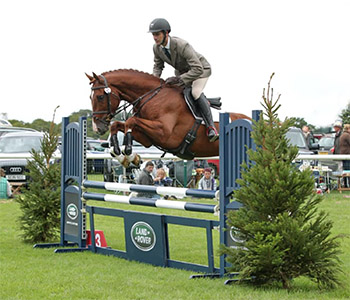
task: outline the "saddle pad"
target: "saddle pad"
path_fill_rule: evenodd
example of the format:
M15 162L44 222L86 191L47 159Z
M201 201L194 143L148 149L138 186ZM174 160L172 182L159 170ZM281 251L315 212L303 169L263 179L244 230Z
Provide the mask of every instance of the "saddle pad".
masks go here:
M198 109L194 99L193 98L191 91L192 90L190 87L186 87L183 92L184 94L185 101L187 104L191 112L195 119L198 119L203 120L199 109ZM210 103L210 106L216 109L221 109L221 104L220 97L216 98L207 98Z

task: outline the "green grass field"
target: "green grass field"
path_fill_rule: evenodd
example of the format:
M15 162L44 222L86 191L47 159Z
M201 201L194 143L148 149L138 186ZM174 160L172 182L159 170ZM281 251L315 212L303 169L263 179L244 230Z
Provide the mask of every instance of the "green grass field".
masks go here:
M326 210L334 222L334 234L341 234L345 236L341 241L341 247L343 252L341 256L344 273L341 277L343 287L329 291L320 291L315 284L305 278L298 278L294 283L293 289L289 291L284 290L278 285L270 287L258 288L247 285L224 285L225 279L188 279L193 272L166 268L162 268L112 257L94 254L90 252L57 254L53 253L53 249L33 249L32 245L24 243L20 240L17 219L20 214L19 205L13 200L0 200L0 299L173 299L279 299L350 299L350 193L343 193L334 192L326 194L320 208ZM206 252L204 234L201 229L184 228L173 225L169 229L171 258L206 264ZM122 222L119 218L96 216L96 229L104 230L108 246L119 249L125 249ZM135 209L157 213L184 215L197 218L218 218L207 214L169 210L161 210L143 207L116 205L109 204L110 207L120 207L131 210ZM217 255L219 233L215 231L216 251ZM105 203L90 201L89 205L100 206ZM216 260L218 266L218 256Z

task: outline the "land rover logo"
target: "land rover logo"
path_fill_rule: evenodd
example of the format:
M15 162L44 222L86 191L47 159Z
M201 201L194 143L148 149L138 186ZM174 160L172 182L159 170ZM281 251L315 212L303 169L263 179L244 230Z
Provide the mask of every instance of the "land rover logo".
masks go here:
M70 219L75 220L78 216L78 209L76 205L71 203L67 207L67 215Z
M155 245L156 241L156 236L154 231L152 227L148 224L144 222L137 222L132 226L130 234L131 234L131 239L136 247L140 250L143 251L149 251L153 249Z
M237 228L236 228L232 226L230 232L230 237L234 242L241 243L243 242L243 240L238 238L236 235L238 234Z
M20 167L11 167L10 170L10 172L15 173L17 173L22 172L22 168Z

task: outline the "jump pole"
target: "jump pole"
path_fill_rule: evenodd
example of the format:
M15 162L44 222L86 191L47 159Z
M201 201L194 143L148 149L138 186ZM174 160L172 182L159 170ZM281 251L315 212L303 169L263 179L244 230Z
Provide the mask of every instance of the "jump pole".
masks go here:
M86 167L86 117L81 117L78 123L69 123L69 118L63 118L62 123L62 152L61 231L61 240L59 244L46 244L41 247L66 246L76 244L79 248L65 249L58 249L54 252L84 251L89 250L96 253L100 253L148 263L161 266L191 270L209 274L204 276L216 277L225 275L227 264L224 256L220 256L220 267L216 268L214 264L212 238L212 230L220 225L220 243L230 246L235 243L230 236L230 231L223 230L226 226L226 213L232 209L239 209L237 202L231 201L234 190L239 188L235 180L240 177L240 166L243 161L248 162L246 148L256 148L250 137L252 122L248 120L238 120L229 124L229 113L220 114L220 164L219 221L162 215L91 206L86 205L88 200L94 200L127 203L133 205L143 205L194 211L217 212L217 206L179 201L164 202L164 200L150 199L146 200L136 197L92 193L82 191L89 187L117 191L140 192L150 192L161 195L168 193L184 197L196 197L217 198L217 193L199 192L193 189L181 189L177 190L131 185L121 185L114 183L101 183L87 180ZM190 263L172 260L169 255L167 229L168 224L206 228L207 240L208 266L203 266ZM91 236L95 235L94 222L94 215L99 214L124 218L126 244L127 252L97 247L92 243L90 247L86 247L86 213L90 213ZM141 249L142 245L136 245L128 233L136 226L142 224L154 232L158 239L152 249ZM261 111L253 111L253 119L258 121Z

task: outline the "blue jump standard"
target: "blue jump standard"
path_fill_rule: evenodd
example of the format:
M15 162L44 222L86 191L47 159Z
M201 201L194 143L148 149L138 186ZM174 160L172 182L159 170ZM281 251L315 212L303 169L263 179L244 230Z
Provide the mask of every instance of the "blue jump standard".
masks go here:
M196 203L192 203L181 201L166 200L149 198L133 197L120 195L102 194L96 193L84 192L82 196L86 200L93 200L109 202L121 203L133 205L149 206L153 207L174 209L190 211L202 212L207 213L215 213L219 210L217 205L213 205Z
M186 197L209 198L209 199L216 198L217 191L205 190L184 188L155 186L119 183L99 182L86 180L83 182L83 186L87 188L95 188L102 189L125 192L143 192L156 194L163 195L170 195Z

